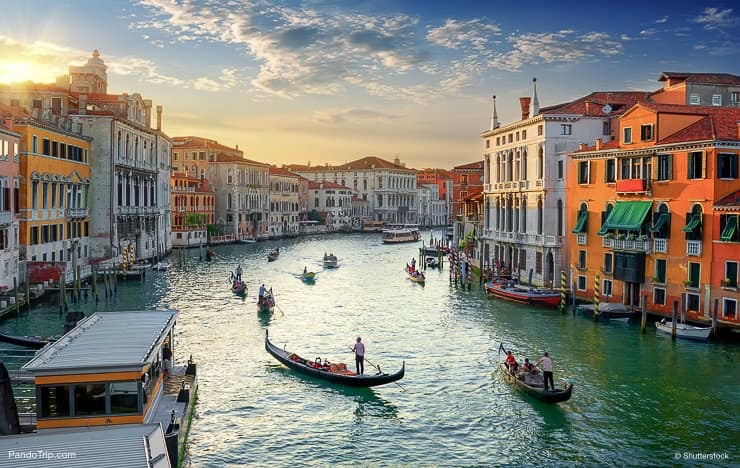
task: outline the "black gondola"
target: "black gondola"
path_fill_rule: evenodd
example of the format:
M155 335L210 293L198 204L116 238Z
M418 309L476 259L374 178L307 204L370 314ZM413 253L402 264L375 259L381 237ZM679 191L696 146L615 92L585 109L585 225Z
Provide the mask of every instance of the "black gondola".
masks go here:
M268 261L269 262L276 261L279 256L279 251L276 250L269 253L267 257Z
M277 347L269 340L269 333L266 329L265 344L265 350L283 364L290 368L311 376L337 383L357 387L371 387L395 382L403 378L405 373L405 360L400 371L393 374L359 375L353 372L346 371L343 373L332 372L329 367L313 367L312 362L304 360L293 353Z
M11 335L0 332L0 342L3 342L25 347L29 348L38 349L43 348L47 344L53 341L45 338L32 336L25 336Z
M568 384L567 388L563 389L557 389L553 391L545 391L543 385L539 383L531 385L518 378L517 374L512 374L504 362L499 363L500 370L505 380L521 391L541 401L548 403L557 403L567 401L571 396L573 387L572 383Z

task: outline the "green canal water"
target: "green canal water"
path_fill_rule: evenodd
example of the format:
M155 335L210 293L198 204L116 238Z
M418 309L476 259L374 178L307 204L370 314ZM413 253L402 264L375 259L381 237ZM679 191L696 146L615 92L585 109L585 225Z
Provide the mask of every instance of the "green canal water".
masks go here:
M214 262L200 262L194 250L182 260L171 256L174 267L167 273L148 272L144 282L120 283L116 297L95 303L90 299L72 307L84 310L179 309L175 350L180 363L192 354L199 371L199 400L189 440L189 463L195 467L228 466L384 465L449 466L620 464L632 466L690 464L725 466L738 463L740 380L740 346L732 343L691 343L656 334L652 325L646 334L639 334L639 323L597 323L579 316L487 299L477 284L469 291L450 286L448 269L428 271L425 287L408 281L402 268L418 251L419 244L383 245L377 235L329 235L321 237L219 247ZM398 384L357 391L301 376L281 365L264 351L264 329L268 327L273 341L302 356L352 364L351 345L358 334L366 344L368 359L390 373L407 364L406 377ZM548 351L555 362L555 376L575 383L572 400L558 405L545 405L513 390L495 371L501 342L521 360ZM1 321L0 329L13 333L53 335L61 330L63 321L55 302ZM260 283L273 288L278 308L272 316L258 316L255 303ZM230 293L228 277L239 262L250 289L245 299ZM686 461L684 454L718 453L730 459L717 461ZM338 270L322 270L321 257L331 251L341 260ZM318 273L315 285L303 284L297 276L305 267ZM266 253L279 245L281 258L268 264Z

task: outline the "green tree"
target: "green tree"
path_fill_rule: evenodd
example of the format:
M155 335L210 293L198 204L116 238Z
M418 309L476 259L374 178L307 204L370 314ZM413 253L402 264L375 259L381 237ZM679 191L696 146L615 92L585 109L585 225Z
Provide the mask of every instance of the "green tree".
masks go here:
M186 215L185 220L185 226L200 226L205 224L206 218L205 214L192 213Z

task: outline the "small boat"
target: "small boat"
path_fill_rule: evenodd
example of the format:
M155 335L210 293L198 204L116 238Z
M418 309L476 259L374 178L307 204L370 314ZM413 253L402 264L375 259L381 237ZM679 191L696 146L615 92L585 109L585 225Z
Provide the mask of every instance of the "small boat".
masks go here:
M420 232L416 229L412 229L407 228L403 229L388 229L383 231L383 235L382 240L383 243L394 243L415 242L420 240Z
M425 261L426 266L430 268L437 268L439 265L439 261L437 257L433 256L427 256L424 261Z
M240 243L249 244L253 244L257 242L255 239L247 238L242 238L238 240Z
M257 304L258 312L263 313L272 313L275 306L275 302L272 294L268 292L263 296L261 300L258 300Z
M410 280L417 283L424 284L425 282L425 276L422 272L417 270L413 270L413 271L407 266L405 270Z
M313 283L315 280L316 275L315 272L304 272L301 276L301 280L305 283Z
M572 396L573 383L567 384L565 388L545 391L544 388L542 373L534 374L534 375L527 372L512 374L504 362L499 363L499 369L504 379L509 383L519 390L537 399L546 403L557 403L567 401Z
M38 336L26 336L12 335L0 332L0 342L3 342L29 348L38 349L42 348L46 345L54 341L55 340L48 339Z
M678 323L676 325L676 336L684 339L698 341L707 341L711 332L711 327L700 327ZM664 321L665 319L655 323L657 331L663 333L670 335L672 334L672 321Z
M561 298L560 292L552 289L525 287L514 284L512 281L490 281L485 284L486 293L490 296L522 304L533 305L538 305L552 307L556 307L560 304Z
M240 294L245 294L247 289L247 286L245 282L237 280L236 280L232 282L232 284L231 289L233 293Z
M601 303L599 307L599 320L607 320L612 321L619 320L621 321L628 320L637 314L628 306L618 303ZM584 304L578 306L578 310L580 310L584 317L594 317L594 304Z
M270 262L277 260L280 254L279 249L276 249L268 254L267 258L269 263Z
M165 262L158 262L152 266L152 270L157 271L167 271L169 270L171 266L169 263Z
M308 361L295 354L275 346L269 339L268 329L266 330L265 341L265 347L266 351L286 366L304 374L332 382L355 387L371 387L395 382L403 378L405 374L405 360L398 372L392 374L380 373L373 375L359 375L347 369L344 363L329 364L325 359L323 364L318 356L315 361Z
M338 260L336 256L332 254L328 255L325 255L323 259L323 264L324 268L331 269L338 268Z

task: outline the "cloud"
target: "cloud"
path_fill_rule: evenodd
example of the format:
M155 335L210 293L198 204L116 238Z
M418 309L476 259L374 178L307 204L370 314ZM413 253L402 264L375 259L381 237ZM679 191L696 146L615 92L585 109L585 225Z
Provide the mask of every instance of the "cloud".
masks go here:
M705 30L715 30L735 27L738 23L738 17L733 15L733 10L730 8L721 10L717 8L711 7L704 10L703 15L698 16L693 19L693 22L703 25Z
M665 16L661 18L656 20L655 23L660 24L666 23L668 20L668 16Z
M465 46L469 46L477 50L481 50L485 49L489 42L489 35L495 35L500 34L501 30L496 24L486 24L477 18L466 22L462 22L452 19L447 19L444 25L434 28L429 28L426 38L430 43L443 47L454 49L458 49Z
M317 112L315 114L317 122L327 124L361 123L396 120L402 116L371 110L367 109L347 108L345 109L335 109L327 111Z

